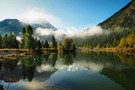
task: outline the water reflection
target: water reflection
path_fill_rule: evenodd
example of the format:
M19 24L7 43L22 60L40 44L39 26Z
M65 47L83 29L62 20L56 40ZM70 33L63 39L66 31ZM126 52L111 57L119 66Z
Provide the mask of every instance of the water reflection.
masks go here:
M95 90L99 90L103 89L108 90L121 90L125 89L130 90L134 90L135 88L134 84L135 82L135 77L134 79L135 73L135 55L122 54L116 53L96 52L90 52L88 53L65 53L61 54L53 53L49 54L32 56L19 59L19 60L10 61L6 60L0 61L0 90L4 90L2 89L9 90L39 90L43 89L48 90L52 90L56 89L61 90L91 90L89 89Z

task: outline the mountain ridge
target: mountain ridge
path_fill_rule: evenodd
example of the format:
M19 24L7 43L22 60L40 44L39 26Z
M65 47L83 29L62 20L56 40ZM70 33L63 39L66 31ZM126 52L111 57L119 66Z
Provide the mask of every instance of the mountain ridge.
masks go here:
M21 23L20 23L18 19L6 19L0 22L0 33L3 34L13 32L17 35L18 34L20 33L16 33L20 31L21 31L22 27L23 27Z
M100 26L104 29L111 30L112 30L117 27L127 28L131 28L135 27L135 0L133 0L130 2L125 6L117 12L110 17L104 21L98 24Z
M48 22L49 23L44 23L40 24L36 23L31 24L25 23L22 22L17 19L5 19L1 21L0 22L0 34L3 34L1 35L12 32L16 35L19 35L20 31L21 33L22 28L28 26L26 25L31 25L34 30L38 28L49 29L51 29L55 31L56 30L58 29L56 28L51 24Z

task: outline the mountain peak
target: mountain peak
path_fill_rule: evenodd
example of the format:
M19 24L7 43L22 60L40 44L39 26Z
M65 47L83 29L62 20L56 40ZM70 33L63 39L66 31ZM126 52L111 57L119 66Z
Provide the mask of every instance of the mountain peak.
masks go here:
M20 21L17 19L4 19L6 20L2 20L5 21Z
M58 29L56 28L51 24L48 22L49 23L45 23L39 24L37 23L31 24L34 29L41 28L47 29L51 29L55 31L56 30Z
M12 24L17 23L20 21L17 19L6 19L0 22L3 22L1 23L0 24L0 26L4 26L8 24Z
M3 34L12 32L16 34L17 35L19 35L20 31L21 33L22 27L24 27L29 24L32 26L34 30L38 28L49 29L53 30L57 30L53 25L48 22L41 23L37 22L38 23L34 22L36 23L30 23L32 24L28 23L23 23L21 22L17 19L6 19L0 22L0 34Z
M17 35L19 34L18 31L19 33L22 28L22 26L18 19L6 19L0 22L0 34L3 34L13 32Z

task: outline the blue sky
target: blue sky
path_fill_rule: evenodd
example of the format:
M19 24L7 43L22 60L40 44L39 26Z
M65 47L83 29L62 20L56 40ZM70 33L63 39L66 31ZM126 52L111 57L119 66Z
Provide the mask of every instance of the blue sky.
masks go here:
M0 20L2 20L6 18L17 18L21 19L23 18L23 14L25 13L25 17L27 17L27 14L30 11L34 8L36 8L36 14L40 16L41 17L46 14L48 14L43 18L47 18L48 21L55 24L57 28L58 27L79 27L81 28L90 26L95 25L103 21L112 15L123 7L131 1L132 0L0 0L0 10L1 12L0 16ZM38 9L42 15L38 14ZM34 16L34 13L33 14L28 17ZM34 18L36 17L32 17ZM27 13L26 12L27 10Z

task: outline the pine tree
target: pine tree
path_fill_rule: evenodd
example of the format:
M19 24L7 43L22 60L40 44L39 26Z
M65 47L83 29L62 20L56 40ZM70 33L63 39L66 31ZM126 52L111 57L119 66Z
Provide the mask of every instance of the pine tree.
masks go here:
M11 48L18 48L18 40L17 42L16 37L14 33L10 33L10 35L8 37L8 45L9 43L8 47Z
M37 43L38 49L39 51L42 47L42 45L39 39Z
M29 50L33 48L34 47L33 44L34 46L33 35L33 30L31 26L29 24L26 29L26 35L25 44L25 48L28 48Z
M21 40L19 44L19 48L25 48L25 44L26 36L26 31L24 27L23 26L21 33Z
M57 49L57 43L55 38L54 35L52 35L51 40L51 47L55 49Z
M44 46L44 48L49 48L49 45L47 40L46 39Z
M8 46L8 36L9 35L5 34L2 41L3 41L2 46L3 48L7 48Z

